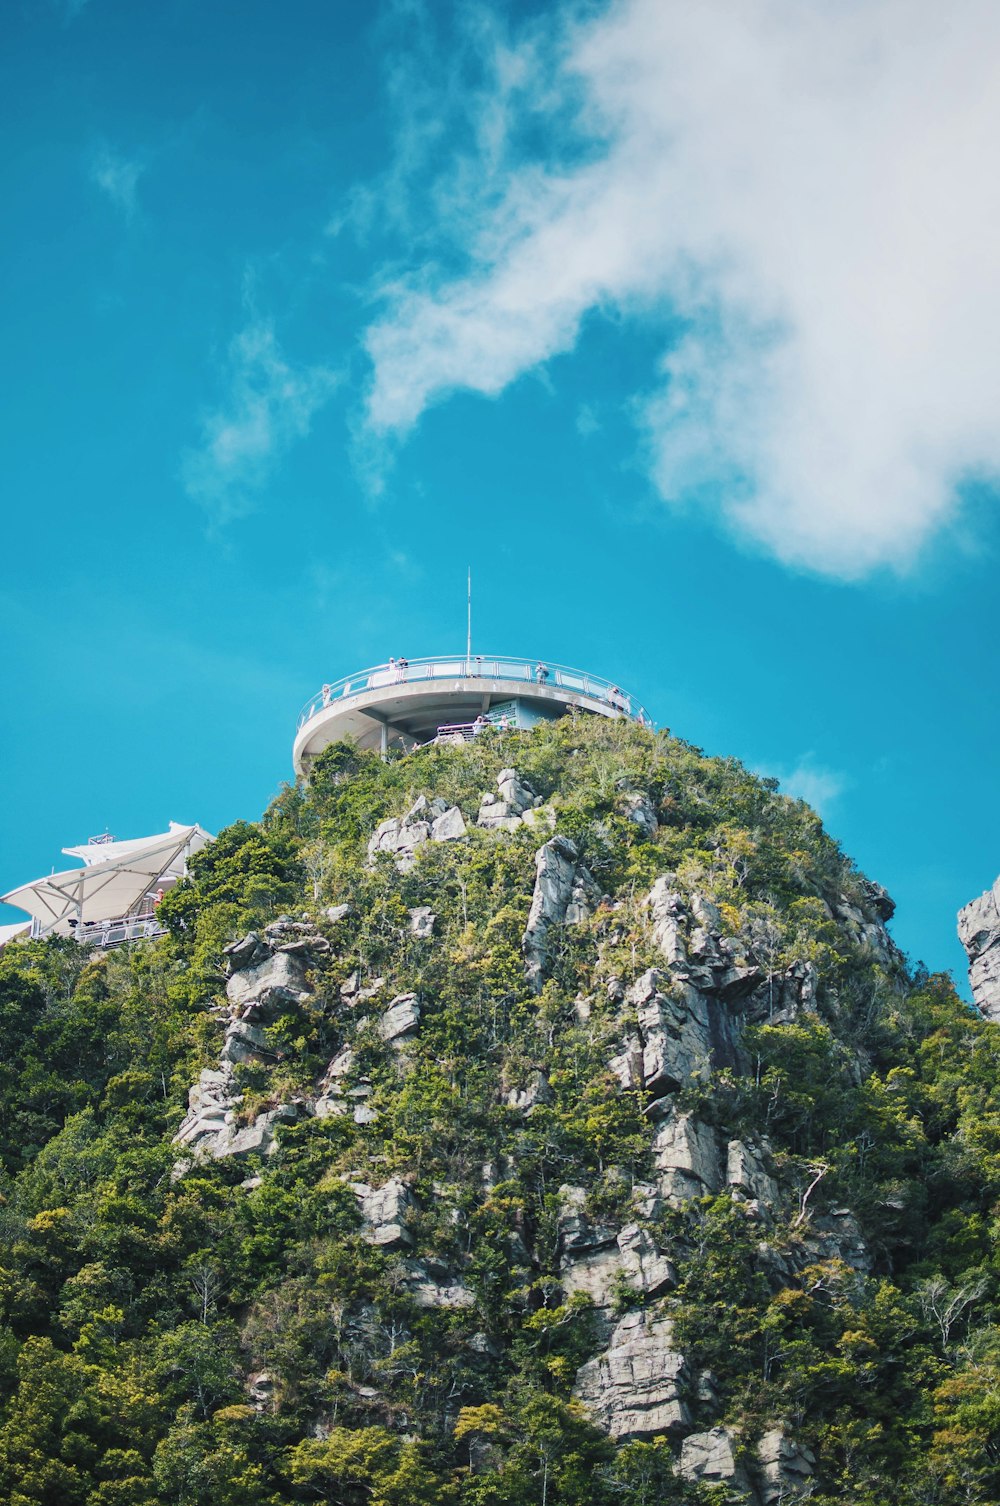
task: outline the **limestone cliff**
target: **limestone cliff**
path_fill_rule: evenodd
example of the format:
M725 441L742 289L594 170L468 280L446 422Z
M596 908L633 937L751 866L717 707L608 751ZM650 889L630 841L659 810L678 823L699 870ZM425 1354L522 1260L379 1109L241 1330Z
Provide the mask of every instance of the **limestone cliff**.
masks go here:
M969 959L969 976L974 999L982 1014L992 1020L1000 1020L1000 876L992 888L963 908L958 914L958 933Z

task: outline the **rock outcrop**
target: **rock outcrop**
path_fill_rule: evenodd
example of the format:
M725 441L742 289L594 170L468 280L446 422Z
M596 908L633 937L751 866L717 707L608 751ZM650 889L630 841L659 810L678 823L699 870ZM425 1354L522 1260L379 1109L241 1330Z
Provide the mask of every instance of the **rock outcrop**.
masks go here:
M417 849L427 841L440 842L456 840L465 836L467 830L461 811L439 797L430 799L421 794L404 816L397 818L389 818L378 825L368 844L368 859L373 862L379 854L391 854L399 871L406 871L413 866Z
M370 1243L385 1248L396 1248L413 1245L413 1237L406 1225L407 1215L416 1207L413 1195L408 1186L398 1177L392 1177L383 1186L375 1188L365 1183L352 1183L351 1188L357 1198L363 1221L363 1235Z
M982 1015L993 1021L1000 1021L1000 876L991 888L963 908L958 914L958 934L969 959L969 977L974 1000Z
M815 1457L809 1449L786 1434L783 1428L777 1427L766 1432L759 1441L756 1448L757 1466L757 1487L762 1506L774 1506L808 1496L815 1467Z
M611 1061L611 1068L625 1088L640 1088L653 1095L675 1091L693 1079L706 1078L714 1067L732 1064L736 1056L730 1012L720 1002L685 981L678 981L656 968L647 970L625 993L626 1027L621 1052Z
M526 782L522 781L514 769L504 769L497 777L498 796L488 792L482 796L476 824L485 829L514 831L531 822L525 822L525 817L540 803L540 799Z
M689 1434L682 1442L678 1471L683 1478L693 1483L703 1483L707 1485L727 1485L746 1494L750 1491L750 1480L738 1460L738 1443L733 1430L724 1426L717 1426L707 1431Z
M722 1183L719 1145L714 1129L700 1122L691 1114L672 1111L656 1126L652 1146L660 1193L668 1202L676 1203L718 1192Z
M651 1309L627 1312L615 1326L606 1349L579 1369L573 1392L597 1424L617 1440L650 1438L659 1434L680 1432L690 1425L690 1416L684 1394L688 1377L684 1357L674 1349L672 1325L668 1317Z
M528 984L536 994L541 991L550 951L549 935L554 926L577 924L587 919L600 900L600 893L590 873L581 862L575 844L566 836L554 836L536 852L536 880L527 923L522 940L522 953L525 959L525 973Z
M231 970L226 986L228 1017L217 1067L204 1069L188 1094L188 1111L174 1138L190 1157L176 1166L179 1175L196 1159L207 1156L217 1158L272 1153L276 1146L276 1130L281 1123L293 1123L313 1108L304 1097L273 1106L246 1123L240 1121L241 1092L234 1069L249 1062L275 1062L281 1053L269 1043L267 1028L284 1012L303 1003L310 995L307 979L307 965L330 952L329 942L311 923L282 916L259 933L254 931L223 949Z

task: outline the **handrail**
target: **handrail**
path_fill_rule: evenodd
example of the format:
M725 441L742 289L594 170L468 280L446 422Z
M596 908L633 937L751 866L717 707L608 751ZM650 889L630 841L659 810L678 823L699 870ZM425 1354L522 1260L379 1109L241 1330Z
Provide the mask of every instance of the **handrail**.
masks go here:
M397 662L380 664L327 683L303 707L297 722L297 730L335 704L373 689L436 679L477 679L518 680L533 684L562 688L605 701L614 709L644 724L653 725L643 706L613 682L568 666L512 656L463 655L428 656L406 661L402 669Z

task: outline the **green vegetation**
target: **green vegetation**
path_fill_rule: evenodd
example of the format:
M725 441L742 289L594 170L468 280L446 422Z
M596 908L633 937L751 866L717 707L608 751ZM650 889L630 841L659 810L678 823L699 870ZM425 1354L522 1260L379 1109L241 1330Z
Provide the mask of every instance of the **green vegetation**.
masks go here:
M625 723L580 718L384 763L339 744L322 757L307 788L284 790L259 824L237 823L192 861L192 876L162 902L168 938L100 955L61 941L8 946L0 955L0 1496L14 1506L572 1506L653 1505L726 1499L725 1488L683 1483L674 1472L678 1443L656 1438L613 1444L572 1395L577 1370L607 1342L591 1302L559 1286L560 1186L584 1187L590 1216L617 1226L638 1218L676 1265L677 1285L655 1301L670 1313L691 1373L712 1379L688 1397L694 1429L730 1423L747 1446L782 1422L817 1456L815 1504L951 1506L1000 1500L1000 1031L974 1017L949 985L869 946L844 907L873 918L871 890L808 809L737 765ZM683 1085L675 1099L727 1139L767 1140L783 1198L761 1217L727 1192L641 1212L635 1188L653 1178L646 1102L608 1069L623 1037L620 987L660 965L642 899L660 873L715 901L734 951L762 977L743 1026L740 1061ZM175 1135L200 1069L216 1065L225 1023L225 945L283 913L312 918L331 946L310 959L309 997L267 1024L267 1059L239 1066L242 1122L279 1104L314 1098L328 1061L347 1044L354 1051L347 1086L364 1085L372 1115L301 1116L279 1128L274 1155L200 1160L177 1176ZM546 801L607 899L585 923L553 932L548 981L537 998L527 990L519 944L532 894L539 833L475 830L479 798L511 764ZM460 805L471 828L465 840L423 846L409 872L365 857L372 829L423 794ZM379 1187L396 1174L414 1191L407 1249L384 1249L366 1239L352 1183ZM401 1059L372 1023L396 994L418 997L421 1028ZM845 1207L855 1214L872 1262L866 1272L818 1234ZM466 1305L422 1306L412 1276L416 1261L424 1278L463 1284ZM782 982L796 971L816 984L811 1007L779 1008ZM526 1115L506 1102L541 1067L548 1096ZM661 823L650 838L628 817L626 793L647 795ZM414 936L408 911L423 905L437 915L433 936ZM619 1311L642 1300L623 1288Z

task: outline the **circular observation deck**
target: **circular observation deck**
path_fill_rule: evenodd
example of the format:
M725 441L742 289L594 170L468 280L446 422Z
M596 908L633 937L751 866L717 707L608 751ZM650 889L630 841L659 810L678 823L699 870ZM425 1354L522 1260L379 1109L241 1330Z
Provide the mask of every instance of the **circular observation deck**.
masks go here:
M611 718L627 718L652 725L643 707L613 682L570 667L517 658L476 655L423 658L380 665L331 682L312 697L300 713L293 750L293 765L297 775L307 774L313 760L330 744L347 737L361 748L385 752L394 747L408 751L430 741L468 738L488 724L524 729L575 710Z

